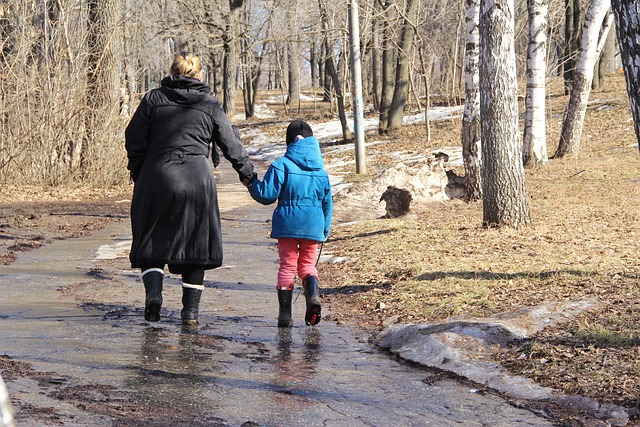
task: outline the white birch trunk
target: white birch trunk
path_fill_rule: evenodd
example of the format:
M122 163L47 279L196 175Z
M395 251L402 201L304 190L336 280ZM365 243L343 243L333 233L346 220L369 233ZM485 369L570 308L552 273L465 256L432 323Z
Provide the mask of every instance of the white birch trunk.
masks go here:
M612 0L612 4L616 22L617 36L619 42L623 66L625 73L631 109L634 120L636 137L640 148L640 36L638 29L640 28L640 0Z
M9 396L6 388L1 376L0 377L0 427L14 427L13 408L9 400Z
M546 105L545 101L546 87L547 26L548 10L548 0L528 0L529 20L529 42L527 58L527 78L525 122L523 145L523 164L527 164L531 161L537 165L548 163L546 139Z
M514 0L481 0L480 17L480 59L479 63L480 81L480 103L482 146L483 224L487 227L516 227L531 223L522 156L518 114L518 93L514 41Z
M555 157L562 157L569 153L578 153L584 120L594 74L594 66L603 46L613 21L613 17L609 11L611 4L611 0L591 0L585 19L580 51L576 68L571 95L565 113L559 145Z
M465 201L471 201L481 200L482 196L481 164L481 140L480 117L479 64L479 34L480 0L467 0L466 31L465 74L465 105L462 126L462 138L463 158L465 170Z

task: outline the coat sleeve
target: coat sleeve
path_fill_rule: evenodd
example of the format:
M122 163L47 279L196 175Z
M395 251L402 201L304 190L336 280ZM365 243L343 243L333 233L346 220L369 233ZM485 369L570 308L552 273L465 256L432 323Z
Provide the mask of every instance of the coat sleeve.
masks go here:
M332 218L333 205L332 196L331 186L329 180L327 180L327 186L325 190L325 196L322 202L322 206L324 215L324 234L326 240L330 233Z
M232 165L238 174L241 181L254 178L254 169L249 159L249 155L245 149L238 130L231 124L218 102L214 109L214 126L212 138L214 142L220 149L223 155Z
M125 147L127 152L128 160L127 168L130 172L132 179L135 181L140 170L145 156L148 145L148 130L149 118L151 107L146 95L141 101L136 111L132 117L125 131Z
M272 204L278 200L284 184L284 171L271 164L264 176L262 181L256 179L250 184L249 189L250 194L254 200L264 205Z

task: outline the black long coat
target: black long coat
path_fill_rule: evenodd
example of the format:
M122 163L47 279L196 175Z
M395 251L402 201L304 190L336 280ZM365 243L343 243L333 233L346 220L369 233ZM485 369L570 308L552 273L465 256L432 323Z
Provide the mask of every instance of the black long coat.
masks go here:
M168 264L171 272L180 274L184 265L203 267L207 269L220 267L223 258L220 219L216 187L212 171L211 150L216 144L238 173L241 180L252 177L253 169L238 133L228 120L218 101L209 95L210 87L198 80L182 76L163 78L162 87L146 93L125 131L128 168L135 183L131 208L131 219L133 240L130 255L131 266L135 268Z

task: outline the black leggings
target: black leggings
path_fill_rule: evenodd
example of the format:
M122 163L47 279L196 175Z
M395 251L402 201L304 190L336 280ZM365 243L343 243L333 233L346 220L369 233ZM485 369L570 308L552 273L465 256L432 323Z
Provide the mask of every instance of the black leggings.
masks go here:
M195 265L181 265L180 268L183 283L191 284L196 285L201 285L204 283L204 279L205 271L204 267ZM148 269L153 268L157 268L164 271L164 265L146 265L140 268L142 272Z

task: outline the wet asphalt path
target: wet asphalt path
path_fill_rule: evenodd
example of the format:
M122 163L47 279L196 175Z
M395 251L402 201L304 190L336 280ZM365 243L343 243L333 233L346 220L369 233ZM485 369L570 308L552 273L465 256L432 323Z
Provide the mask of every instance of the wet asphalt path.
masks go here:
M371 346L361 332L325 321L313 328L303 326L304 299L302 295L294 305L295 324L291 330L279 330L276 326L277 300L274 283L277 268L274 242L268 238L271 208L251 203L241 187L224 172L219 177L225 247L225 267L207 272L201 310L201 325L196 331L183 330L180 324L180 287L178 277L167 277L161 321L152 325L142 318L144 291L137 271L130 270L126 257L130 236L128 221L117 223L86 238L60 241L22 255L12 265L0 267L0 354L30 364L38 374L6 381L11 396L23 409L16 417L20 425L108 426L173 425L348 426L547 426L553 423L525 409L515 407L498 396L477 392L474 387L393 359Z

